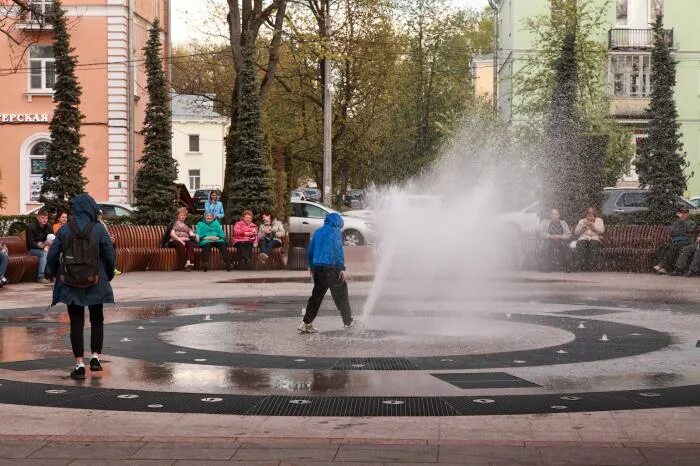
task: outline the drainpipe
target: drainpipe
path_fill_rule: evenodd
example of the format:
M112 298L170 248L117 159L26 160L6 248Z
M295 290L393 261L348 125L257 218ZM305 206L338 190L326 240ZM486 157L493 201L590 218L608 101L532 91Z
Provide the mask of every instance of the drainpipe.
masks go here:
M128 187L127 198L129 203L133 205L134 199L133 195L135 184L135 174L136 176L135 164L135 97L134 93L136 68L134 48L135 41L134 36L134 16L135 0L129 0L128 7L128 56L129 64L127 97L128 95L128 118L129 116L128 128Z
M499 63L498 61L499 39L499 6L498 4L499 0L489 0L489 5L494 11L494 36L493 55L494 59L493 70L493 102L494 112L498 114L498 74L499 72L498 67Z

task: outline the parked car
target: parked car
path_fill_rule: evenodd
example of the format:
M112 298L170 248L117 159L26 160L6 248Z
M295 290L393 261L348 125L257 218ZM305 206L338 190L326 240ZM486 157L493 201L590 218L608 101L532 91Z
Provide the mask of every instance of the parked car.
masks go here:
M306 197L304 195L303 191L300 191L296 190L291 192L291 201L301 201L306 200Z
M129 216L133 214L135 210L132 206L126 204L110 202L109 200L104 202L97 202L100 209L103 213L105 217L114 217ZM35 215L43 208L43 204L27 213L27 215Z
M603 216L616 216L632 214L647 211L648 209L648 202L647 198L649 191L648 189L612 188L605 188L605 196L601 211ZM700 210L687 200L679 196L677 203L680 205L685 205L689 209L691 214L700 214Z
M289 218L289 233L310 233L312 237L314 232L323 226L326 216L331 213L337 212L334 210L317 203L308 201L291 201L291 214ZM375 239L372 222L365 219L341 214L344 220L343 235L344 242L346 246L355 246L373 244Z
M362 209L365 204L365 195L363 190L357 189L352 189L347 191L344 197L343 202L345 206L355 209Z
M320 190L316 188L306 188L302 191L304 196L307 200L314 202L321 202L322 200L322 194Z
M205 208L205 204L209 199L210 193L215 190L219 196L219 200L221 200L221 190L217 189L201 189L196 191L193 196L193 200L194 208L197 213L203 213Z
M526 207L516 211L504 213L499 216L499 219L506 229L506 233L518 236L524 233L532 233L537 231L541 220L542 210L541 202L537 201L526 206Z
M696 196L689 199L688 202L694 206L696 208L700 208L700 196Z

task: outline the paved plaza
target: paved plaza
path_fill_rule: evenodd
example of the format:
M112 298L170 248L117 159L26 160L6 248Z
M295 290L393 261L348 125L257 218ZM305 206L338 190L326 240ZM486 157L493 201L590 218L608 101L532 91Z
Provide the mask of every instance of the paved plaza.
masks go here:
M555 274L519 273L498 278L496 296L446 294L439 283L430 283L428 293L419 283L399 295L382 298L368 322L346 333L329 297L322 308L315 335L298 335L295 330L310 289L307 272L130 273L113 281L118 304L106 310L104 373L89 374L86 381L71 380L67 317L63 306L47 309L51 288L37 284L14 285L0 291L0 464L96 464L96 459L121 464L360 464L601 464L700 465L700 280L637 274ZM361 267L353 266L350 285L353 309L359 315L370 289L370 275Z

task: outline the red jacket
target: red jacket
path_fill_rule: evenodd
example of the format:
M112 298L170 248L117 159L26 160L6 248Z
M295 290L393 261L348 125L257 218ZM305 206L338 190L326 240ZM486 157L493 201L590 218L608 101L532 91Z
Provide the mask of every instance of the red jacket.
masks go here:
M257 226L253 223L247 224L242 220L240 220L234 224L234 231L233 244L241 242L257 242Z

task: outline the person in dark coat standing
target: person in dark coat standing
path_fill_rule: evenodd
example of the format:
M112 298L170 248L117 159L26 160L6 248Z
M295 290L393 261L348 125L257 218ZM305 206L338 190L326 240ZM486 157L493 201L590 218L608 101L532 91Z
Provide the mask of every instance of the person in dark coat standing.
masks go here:
M351 330L354 324L349 302L347 280L345 269L342 230L344 224L342 216L337 213L331 213L325 218L324 226L315 232L307 251L307 257L314 283L312 294L308 302L304 317L297 329L300 333L318 333L312 324L317 315L325 295L330 288L332 297L341 314L345 330Z
M88 224L95 223L91 233L98 246L99 268L99 280L95 285L85 288L76 288L63 283L60 272L63 245L72 233L71 228L60 228L49 250L48 257L48 266L56 278L54 288L52 306L60 302L67 304L71 327L71 342L76 364L71 373L72 378L85 379L84 350L83 336L86 305L89 309L91 332L91 348L90 371L101 371L102 367L99 359L102 351L104 334L103 323L103 303L114 303L114 297L110 282L114 278L115 258L112 242L106 229L97 219L99 208L94 199L87 194L80 194L73 199L72 218L79 230L83 231Z

